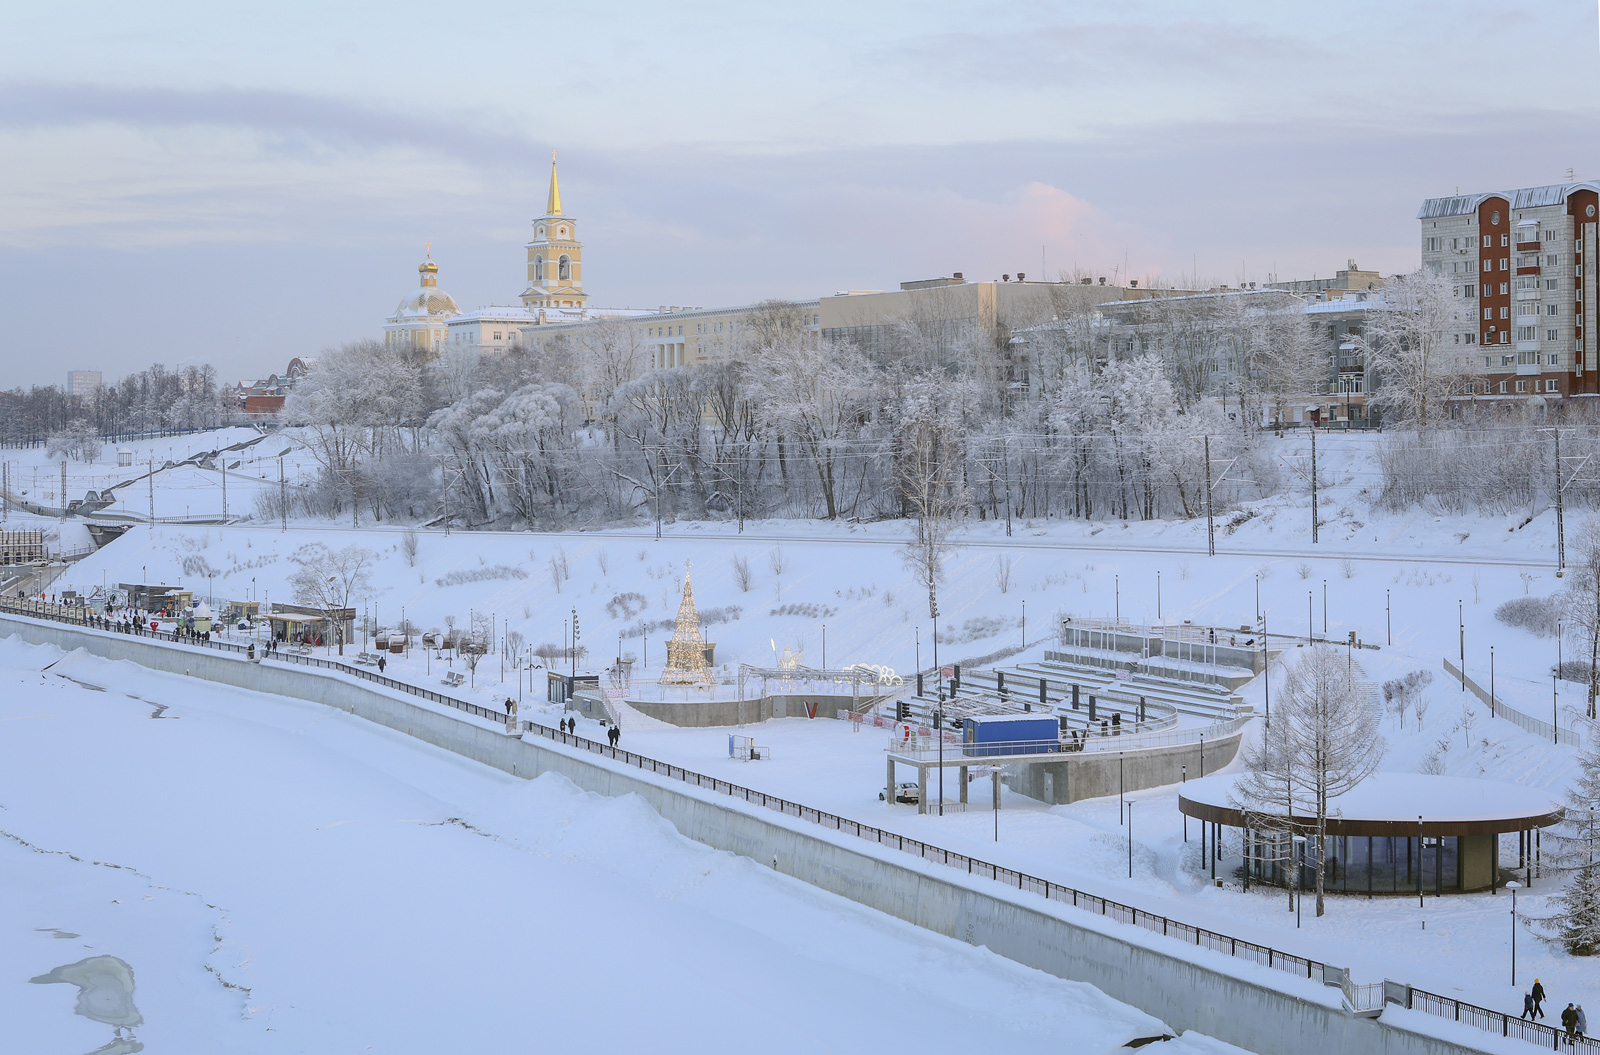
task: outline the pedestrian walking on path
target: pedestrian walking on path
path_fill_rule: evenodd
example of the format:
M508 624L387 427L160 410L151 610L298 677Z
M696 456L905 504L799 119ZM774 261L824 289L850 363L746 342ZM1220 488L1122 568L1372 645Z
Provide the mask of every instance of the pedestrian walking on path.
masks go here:
M1570 1038L1576 1034L1578 1017L1574 1005L1570 1002L1565 1009L1561 1012L1560 1019L1562 1025Z
M1581 1004L1577 1005L1575 1009L1576 1031L1579 1036L1585 1035L1587 1028L1586 1016Z
M378 661L378 667L381 675L386 669L386 657L381 655L380 654Z
M1546 1017L1542 1009L1542 1004L1546 997L1545 990L1540 980L1536 978L1531 990L1531 994L1534 1006L1534 1018L1542 1018Z
M620 738L620 729L613 725L608 730L608 739L612 747L615 748Z
M1520 1018L1529 1019L1533 1018L1535 1007L1534 999L1531 993L1525 993L1523 1012Z

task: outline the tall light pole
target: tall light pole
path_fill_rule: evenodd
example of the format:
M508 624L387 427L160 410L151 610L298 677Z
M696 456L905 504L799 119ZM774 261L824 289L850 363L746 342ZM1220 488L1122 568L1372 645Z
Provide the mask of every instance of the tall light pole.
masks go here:
M1302 908L1304 889L1304 878L1306 837L1302 835L1295 835L1291 837L1295 848L1295 867L1296 871L1294 888L1296 892L1295 902L1297 919L1296 924L1298 930L1301 926Z
M1464 627L1464 609L1463 602L1458 598L1458 623L1459 641L1460 685L1461 691L1465 692Z
M1514 989L1516 985L1516 900L1517 892L1521 885L1513 879L1506 883L1506 887L1512 892L1511 922L1511 985Z
M1390 598L1390 590L1386 588L1386 604L1385 608L1386 612L1386 644L1392 646L1392 620Z
M1120 579L1119 575L1114 575L1114 622L1120 625Z
M1158 621L1162 619L1161 588L1161 573L1159 569L1156 572L1156 591L1157 613Z
M1322 582L1323 620L1322 619L1324 636L1328 633L1328 616L1327 593L1327 580L1323 578Z
M826 652L826 634L827 628L825 622L821 624L822 628L822 643L821 648L822 670L827 671Z
M1133 838L1132 825L1132 808L1135 802L1131 800L1127 802L1128 851L1128 877L1130 881L1133 876L1132 847Z

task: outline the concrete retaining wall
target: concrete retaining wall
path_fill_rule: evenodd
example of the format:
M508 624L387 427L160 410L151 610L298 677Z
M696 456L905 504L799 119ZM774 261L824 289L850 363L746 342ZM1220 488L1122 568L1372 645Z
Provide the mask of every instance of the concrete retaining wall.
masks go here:
M1086 982L1183 1030L1192 1029L1261 1054L1291 1051L1299 1055L1344 1055L1350 1051L1386 1055L1457 1055L1494 1049L1464 1045L1342 1012L1337 990L1212 952L1184 947L1150 932L1063 906L753 805L641 771L622 762L538 738L525 740L408 702L353 678L272 663L251 664L233 655L0 615L0 632L189 676L324 703L522 778L558 772L583 789L608 796L638 794L689 839L742 856L918 926L973 944L1059 977Z
M1123 757L1113 750L1064 754L1058 762L1032 763L1007 767L1002 778L1008 787L1031 798L1060 805L1085 799L1174 784L1187 777L1197 778L1227 765L1236 756L1243 734L1242 730L1228 736L1199 743L1140 749Z
M695 700L673 701L627 700L629 706L649 716L676 726L701 728L752 724L783 717L807 717L807 704L815 705L816 717L836 718L839 708L864 708L876 701L875 697L854 697L847 695L812 695L775 695L743 700Z

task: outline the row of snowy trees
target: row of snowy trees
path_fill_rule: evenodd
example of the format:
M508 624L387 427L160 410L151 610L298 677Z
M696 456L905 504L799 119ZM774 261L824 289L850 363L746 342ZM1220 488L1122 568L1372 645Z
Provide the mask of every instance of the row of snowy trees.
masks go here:
M1201 515L1206 506L1205 437L1212 441L1212 504L1218 511L1277 489L1277 472L1252 448L1252 438L1211 403L1183 405L1156 355L1073 367L1044 399L1008 403L1006 388L931 353L913 367L897 360L882 364L854 345L820 338L797 326L750 326L745 345L721 362L648 370L625 354L621 327L596 326L588 346L518 351L479 360L452 355L434 364L368 341L325 354L291 397L287 412L303 429L323 469L323 481L299 493L305 511L327 513L350 502L378 517L408 515L423 507L469 523L507 522L543 526L634 517L800 517L873 519L909 515L915 496L906 472L934 437L962 498L958 515L989 519L1060 516L1144 519Z
M187 366L174 370L159 363L106 385L94 394L68 394L56 385L0 392L0 443L37 442L73 433L102 436L209 428L222 424L224 407L215 369L209 365Z

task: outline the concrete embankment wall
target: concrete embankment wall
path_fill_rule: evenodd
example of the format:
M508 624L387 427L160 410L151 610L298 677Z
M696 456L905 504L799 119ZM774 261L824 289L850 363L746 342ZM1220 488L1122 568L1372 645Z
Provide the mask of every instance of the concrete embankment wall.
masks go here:
M1496 1049L1467 1046L1342 1012L1337 990L1213 952L1188 947L1145 930L1064 906L754 805L650 774L618 761L540 738L516 739L496 729L428 709L355 679L273 663L252 664L230 654L0 615L0 632L178 674L323 703L520 777L558 772L585 790L609 796L638 794L688 838L747 858L918 926L975 945L1059 977L1086 982L1183 1030L1192 1029L1262 1054L1293 1051L1298 1055L1343 1055L1352 1051L1388 1055L1455 1055Z
M879 697L817 694L777 694L741 700L626 700L630 706L651 717L679 727L718 727L760 723L773 718L792 717L836 718L840 709L863 709L875 703ZM815 714L808 714L808 708L814 708Z
M1112 750L1062 754L1059 761L1008 767L1003 778L1006 786L1033 799L1059 804L1178 783L1187 778L1197 778L1227 765L1237 754L1243 734L1243 730L1210 741L1134 750L1124 756Z

